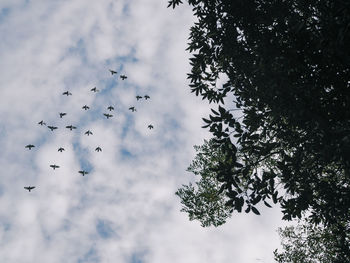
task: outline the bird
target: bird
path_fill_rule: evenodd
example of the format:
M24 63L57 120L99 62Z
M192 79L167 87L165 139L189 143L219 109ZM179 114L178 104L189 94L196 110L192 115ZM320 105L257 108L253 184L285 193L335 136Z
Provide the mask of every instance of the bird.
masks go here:
M117 71L116 71L109 69L109 70L113 76L113 74L117 74Z
M57 150L60 152L66 151L65 150L65 149L61 147Z
M62 95L67 95L68 96L73 94L68 91L65 92L63 92Z
M144 97L146 100L151 98L149 97L151 96L146 95Z
M136 97L137 101L140 99L142 99L142 96L137 95Z
M104 113L103 112L104 117L105 115L108 120L111 116L112 117L114 116L112 114Z
M84 133L89 136L91 134L92 136L93 133L89 130Z
M98 152L102 151L103 150L99 147L98 147L94 150Z
M27 149L31 150L31 148L36 147L34 145L30 144L28 145L26 145L25 148L29 148Z
M47 126L52 132L54 130L58 128L54 126Z
M134 107L130 107L129 110L132 110L130 111L135 112L136 110L136 108Z
M80 174L82 174L82 176L86 176L84 175L89 173L88 172L83 170L79 171Z
M61 118L66 115L68 114L66 113L59 113L60 118Z
M120 78L123 80L127 79L127 76L125 75L120 75Z
M113 106L109 106L107 109L110 111L114 110L114 107Z
M96 92L100 91L95 87L91 89L91 91Z
M49 166L54 169L55 171L55 169L61 167L59 166L54 164Z
M34 186L28 186L23 188L27 190L30 192L32 192L30 191L36 187Z
M85 105L82 107L82 109L87 110L89 109L89 106Z
M72 125L67 126L65 127L69 129L72 131L74 129L76 129L76 127Z
M149 125L148 126L149 129L153 129L155 127L151 124Z
M40 125L46 125L46 123L42 120L39 122L37 123Z

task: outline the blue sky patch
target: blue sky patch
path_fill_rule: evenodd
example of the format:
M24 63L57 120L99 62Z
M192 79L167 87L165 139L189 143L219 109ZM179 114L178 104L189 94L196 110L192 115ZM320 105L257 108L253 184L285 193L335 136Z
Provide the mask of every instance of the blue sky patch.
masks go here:
M98 234L101 238L106 239L111 237L115 234L112 228L110 223L104 220L98 220L97 224L96 225L96 229Z
M76 153L79 160L80 168L86 171L91 172L92 169L93 171L93 167L92 164L86 159L88 158L84 158L84 156L87 152L87 149L83 149L80 144L81 143L73 143L73 148Z
M5 18L10 14L11 10L10 8L2 8L0 12L0 23L2 23Z
M99 260L95 249L94 248L90 248L90 249L82 258L78 259L77 263L94 262L99 262Z
M129 262L132 263L142 263L144 262L143 259L146 253L147 252L135 252L137 253L133 253Z
M124 148L123 147L120 151L121 154L123 159L131 158L135 156L131 153L131 152Z

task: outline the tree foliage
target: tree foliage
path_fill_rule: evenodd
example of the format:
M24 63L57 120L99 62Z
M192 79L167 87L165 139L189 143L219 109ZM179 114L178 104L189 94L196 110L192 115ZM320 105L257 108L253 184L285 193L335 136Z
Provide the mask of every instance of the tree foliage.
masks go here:
M247 212L252 211L255 204L270 200L281 205L286 220L301 217L303 212L309 211L314 223L334 224L350 216L350 47L350 2L339 0L294 0L288 1L266 0L187 0L197 18L190 31L188 50L193 54L190 59L191 71L188 75L191 91L202 98L219 105L208 118L202 120L213 135L216 143L225 153L225 159L220 161L212 170L224 186L232 208L240 212L244 207ZM242 116L236 119L227 106L227 98L235 96L235 107L242 109ZM217 86L218 79L223 73L229 79L223 86ZM249 183L245 191L238 184L243 179ZM175 7L182 1L169 0L169 6Z
M191 92L216 105L209 116L203 119L204 125L214 136L213 150L219 147L224 153L223 158L211 170L222 184L230 206L235 210L258 213L255 205L263 201L268 207L272 202L282 207L283 219L288 220L302 217L307 211L311 223L337 228L340 236L345 239L340 222L350 222L350 37L350 1L340 0L187 0L197 18L190 31L188 49L192 54L190 62L192 68L189 76ZM233 97L236 108L241 109L242 115L238 118L234 116L229 106ZM178 0L169 0L169 6L174 8L182 2ZM222 87L217 84L223 74L228 80ZM243 190L240 184L242 180L248 183Z
M338 263L350 262L350 256L339 255L339 253L342 249L341 247L344 241L339 239L339 235L334 231L338 231L331 227L325 227L321 225L316 226L306 221L302 221L295 226L289 226L279 230L279 234L281 238L282 251L274 250L274 259L279 263L333 263L340 262ZM349 250L350 242L350 233L348 228L345 242Z
M221 183L217 180L216 175L211 169L220 161L223 159L223 152L217 147L213 152L213 140L205 141L202 146L194 146L197 153L196 157L188 168L187 171L191 172L201 178L195 184L189 183L189 185L183 185L175 194L181 198L182 207L181 211L188 213L190 220L196 220L200 221L203 227L214 226L218 226L224 224L228 218L232 215L232 208L226 205L226 202L230 199L222 193Z

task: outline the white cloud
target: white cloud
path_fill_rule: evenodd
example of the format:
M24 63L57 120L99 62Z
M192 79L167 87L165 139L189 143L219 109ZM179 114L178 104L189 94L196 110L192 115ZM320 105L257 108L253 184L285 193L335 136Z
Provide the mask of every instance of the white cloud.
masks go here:
M69 1L1 1L0 9L9 8L0 17L0 34L6 38L0 43L1 96L0 101L0 131L2 179L0 185L0 246L0 258L5 262L127 262L140 260L144 262L254 262L256 257L271 263L272 251L278 244L277 235L273 230L280 224L278 211L264 211L263 216L241 215L235 216L225 226L215 229L202 229L197 222L189 222L186 215L179 212L180 204L174 193L179 186L194 178L185 171L194 155L192 145L201 143L209 134L202 128L202 119L208 112L208 105L190 93L185 75L189 70L188 55L185 51L189 26L193 19L188 8L183 7L179 10L166 9L166 3L154 0L113 1L107 0L91 2L73 0ZM113 117L108 120L102 115L110 104L114 106ZM52 132L46 127L36 124L41 120L59 128ZM150 95L151 99L136 101L135 95ZM27 185L37 185L30 194L22 188ZM90 168L90 174L82 176L77 171ZM29 142L37 146L30 151L24 148ZM78 130L70 131L64 127L72 123ZM118 75L113 77L107 69L117 69ZM74 94L68 97L61 95L67 89ZM48 166L55 163L61 166L55 171ZM119 74L126 74L129 78L124 81L119 79ZM95 94L90 91L94 85L101 91ZM58 112L67 112L67 116L59 119ZM131 105L137 108L135 114L128 110ZM94 134L90 136L83 135L89 128ZM61 146L66 149L62 154L56 150ZM81 106L90 105L90 110L84 111ZM93 151L98 146L102 147L102 152ZM146 128L150 124L154 125L153 131Z

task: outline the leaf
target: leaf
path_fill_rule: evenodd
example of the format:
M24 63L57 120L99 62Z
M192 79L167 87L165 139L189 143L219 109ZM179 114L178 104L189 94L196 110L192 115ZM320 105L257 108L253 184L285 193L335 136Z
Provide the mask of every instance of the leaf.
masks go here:
M265 201L264 202L264 203L267 207L272 208L272 206Z
M224 115L226 111L224 108L219 105L219 108L218 108L221 115Z
M243 164L237 162L234 164L236 165L234 166L239 168L243 167Z
M252 206L251 208L253 213L257 214L255 215L260 215L260 213L256 208Z
M278 192L276 191L272 196L273 201L276 205L277 201L277 198Z
M216 115L220 115L218 112L213 109L210 110Z
M203 118L202 119L204 122L209 124L213 122L207 119Z

